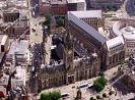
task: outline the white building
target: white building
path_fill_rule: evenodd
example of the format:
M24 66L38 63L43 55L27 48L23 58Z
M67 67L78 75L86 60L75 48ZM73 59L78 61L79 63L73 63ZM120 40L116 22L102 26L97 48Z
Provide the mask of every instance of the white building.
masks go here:
M68 11L82 11L86 10L86 1L84 0L67 0L68 7Z
M113 26L112 31L114 32L111 33L111 37L123 36L125 42L126 52L126 56L130 55L131 54L135 54L135 24L134 20L123 20L116 22Z
M21 66L17 66L16 69L16 71L15 78L12 78L11 82L12 80L11 84L12 82L12 89L14 89L18 87L23 87L21 86L25 87L26 86L26 82L27 78L26 68L22 68Z
M26 40L19 40L21 41L16 41L12 42L11 46L8 53L7 53L6 57L6 61L4 67L5 69L9 68L7 69L14 69L14 67L19 66L27 66L30 62L31 59L30 58L29 46L29 42Z

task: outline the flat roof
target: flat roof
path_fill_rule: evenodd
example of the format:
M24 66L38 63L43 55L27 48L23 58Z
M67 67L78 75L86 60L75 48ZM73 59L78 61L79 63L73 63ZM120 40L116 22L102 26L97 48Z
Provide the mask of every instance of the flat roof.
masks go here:
M0 1L0 8L7 7L9 6L7 5L12 6L16 7L14 6L19 7L28 7L28 0L9 0L7 1Z
M65 0L50 0L50 3L53 4L67 4L67 1Z
M85 2L85 0L67 0L67 3L74 3Z
M21 40L19 41L13 41L9 50L8 54L14 54L16 52L17 53L26 54L29 46L29 44L27 40Z
M102 11L100 10L88 10L86 11L70 11L70 13L71 13L77 17L80 18L102 18Z

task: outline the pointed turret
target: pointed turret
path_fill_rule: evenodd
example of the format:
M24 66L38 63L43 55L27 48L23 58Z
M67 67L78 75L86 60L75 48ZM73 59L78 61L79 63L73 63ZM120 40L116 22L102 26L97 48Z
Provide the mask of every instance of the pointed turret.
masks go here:
M64 40L64 45L65 49L69 49L68 50L73 48L73 42L72 37L69 31L69 29L65 35Z
M56 21L54 16L52 16L51 19L50 26L50 30L51 34L55 34L56 32Z

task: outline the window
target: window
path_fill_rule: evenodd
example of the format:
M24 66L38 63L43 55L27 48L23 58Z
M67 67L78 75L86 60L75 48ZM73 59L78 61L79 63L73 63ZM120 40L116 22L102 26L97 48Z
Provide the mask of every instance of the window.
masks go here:
M4 52L4 45L1 45L1 52Z

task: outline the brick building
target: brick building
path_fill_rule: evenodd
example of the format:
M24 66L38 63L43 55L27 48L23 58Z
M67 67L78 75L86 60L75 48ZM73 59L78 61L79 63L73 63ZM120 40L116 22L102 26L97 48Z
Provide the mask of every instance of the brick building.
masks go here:
M66 0L52 0L48 1L46 0L43 0L39 1L40 6L39 7L39 12L42 16L44 13L51 13L55 15L65 15L67 12L67 4Z
M81 11L86 10L86 4L85 0L67 0L68 11Z
M89 1L90 8L93 9L99 9L106 10L104 11L111 9L115 9L113 10L120 8L120 7L124 2L126 0L87 0L88 3Z
M79 11L75 11L75 12L72 11L68 12L68 26L70 27L70 31L75 39L77 41L85 47L90 52L97 52L98 56L100 58L101 66L100 64L101 69L108 69L118 64L122 61L124 60L125 56L125 42L122 36L117 37L112 39L110 39L101 34L99 30L97 29L105 27L104 26L104 19L100 16L102 16L102 13L97 10L92 10L94 11L82 11L82 13L79 13ZM94 19L97 21L92 21L90 20ZM84 12L87 12L87 14L84 14ZM116 41L118 42L115 42Z
M29 31L29 25L27 17L22 15L19 11L20 10L9 9L7 10L3 10L3 12L1 16L3 17L0 19L0 34L7 34L8 36L13 38L14 36L18 37L19 36L26 31L27 31L26 33L30 32Z
M2 13L3 17L2 15L3 21L4 23L8 22L12 22L19 18L20 13L18 12L20 11L16 10L10 9L12 10L3 10L3 15Z

